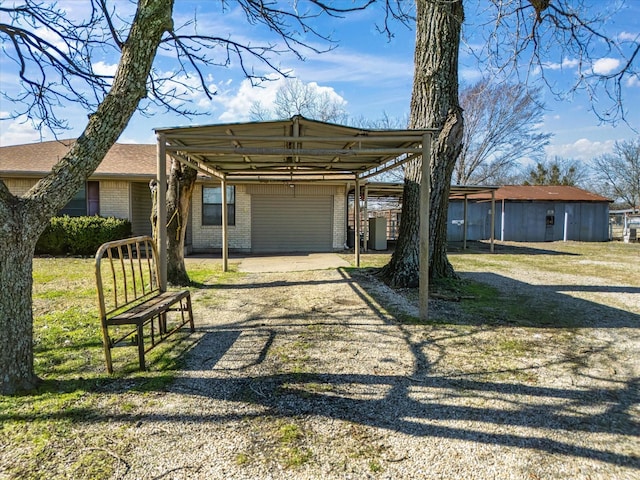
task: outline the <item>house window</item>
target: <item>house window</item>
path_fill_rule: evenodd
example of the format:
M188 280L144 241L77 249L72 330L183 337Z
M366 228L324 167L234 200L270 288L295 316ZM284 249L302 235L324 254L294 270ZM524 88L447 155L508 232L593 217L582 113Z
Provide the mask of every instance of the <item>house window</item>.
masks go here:
M202 220L202 225L222 225L222 194L221 187L203 187L202 200L203 209ZM227 225L235 225L235 186L227 186Z
M67 205L57 213L61 216L66 215L74 217L90 215L91 216L99 214L99 182L95 181L90 181L85 184L67 204Z

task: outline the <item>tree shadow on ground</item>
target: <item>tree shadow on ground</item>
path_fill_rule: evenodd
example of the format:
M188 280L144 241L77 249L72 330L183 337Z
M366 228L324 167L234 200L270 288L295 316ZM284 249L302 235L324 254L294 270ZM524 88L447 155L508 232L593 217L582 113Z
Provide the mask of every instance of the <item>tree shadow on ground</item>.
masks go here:
M576 256L581 256L580 254L553 250L548 249L543 247L544 243L541 243L539 248L535 248L525 245L506 244L500 243L494 243L494 254L525 255L543 255ZM458 254L485 254L490 252L490 242L486 241L467 241L467 248L463 248L463 242L448 242L448 252Z
M336 288L350 289L357 294L369 314L377 317L384 328L400 330L405 348L410 350L414 368L405 374L355 374L326 371L306 371L287 373L253 374L250 368L264 362L276 338L287 335L299 324L335 324L329 312L311 309L301 319L299 314L254 316L244 320L230 319L218 325L200 326L191 346L186 369L174 372L177 380L160 391L200 398L204 401L219 400L235 405L241 402L263 407L272 415L280 417L310 415L360 424L413 436L461 440L595 460L640 470L640 456L636 453L622 453L575 440L581 435L603 435L640 439L640 424L633 413L640 401L638 390L640 379L602 379L593 387L562 388L531 384L526 382L487 380L481 373L473 376L439 374L433 370L434 361L425 351L439 339L428 338L417 342L399 321L371 297L371 285L342 271L342 279L335 281ZM59 417L91 422L99 418L111 421L150 422L202 422L218 424L237 420L239 415L231 405L224 413L211 414L204 407L200 413L126 413L105 414L92 410L60 411ZM583 327L598 328L638 327L638 315L602 306L597 306L620 320L600 326L598 319L583 320ZM219 369L228 356L235 356L233 375L222 378L207 373ZM361 321L362 310L355 310L345 318L347 328L367 328ZM109 386L110 392L129 392L132 385L114 381ZM22 415L25 421L38 421L38 411ZM567 297L549 287L548 296ZM529 369L543 368L548 365L545 359ZM259 288L279 288L280 284L265 283ZM457 426L464 422L475 422L476 428ZM265 413L249 413L241 417L261 416ZM576 356L588 356L588 352L576 352ZM578 307L585 300L573 299ZM294 282L296 286L309 282Z
M576 296L585 293L614 294L621 299L620 295L640 295L640 287L607 285L536 285L530 284L489 272L459 272L462 278L469 279L486 285L495 286L499 285L500 295L506 299L502 318L505 322L515 325L550 328L640 328L640 314L630 310L626 310L583 299ZM482 323L486 320L480 316L477 321ZM518 309L524 318L520 320ZM457 319L453 318L449 320L455 323ZM509 305L518 307L509 309Z

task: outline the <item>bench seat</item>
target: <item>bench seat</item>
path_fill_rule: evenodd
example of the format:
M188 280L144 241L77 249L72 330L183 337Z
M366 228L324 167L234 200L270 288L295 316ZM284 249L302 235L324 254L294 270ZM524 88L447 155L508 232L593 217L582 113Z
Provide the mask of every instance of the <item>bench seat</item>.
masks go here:
M106 320L109 325L120 325L144 323L164 312L168 311L170 307L184 299L188 299L191 295L187 290L175 292L168 291L152 297L142 303L135 306Z

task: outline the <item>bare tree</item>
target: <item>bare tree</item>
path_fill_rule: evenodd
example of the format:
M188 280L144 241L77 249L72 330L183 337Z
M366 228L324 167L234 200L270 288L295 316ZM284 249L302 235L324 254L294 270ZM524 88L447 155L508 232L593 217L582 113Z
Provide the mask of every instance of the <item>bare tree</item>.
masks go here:
M461 91L460 102L464 112L465 125L463 137L463 148L455 164L453 180L456 185L481 185L498 184L499 180L509 176L519 160L527 158L538 159L544 157L544 147L548 144L551 134L538 132L538 125L542 123L543 109L540 88L527 91L526 85L520 84L494 83L485 79Z
M333 95L325 88L318 86L315 82L305 83L298 79L290 78L284 80L277 90L272 108L266 106L259 102L252 104L250 112L252 120L262 120L291 118L296 115L301 115L308 118L325 122L344 122L348 117L345 101L337 95Z
M584 90L591 95L593 110L601 119L613 122L626 119L622 87L627 79L638 78L638 57L640 41L607 36L604 32L605 21L611 13L611 6L606 3L596 6L570 0L492 0L477 16L482 19L475 27L486 36L482 48L473 52L490 72L505 79L514 76L525 84L537 78L559 97L567 93ZM429 233L429 271L432 278L456 276L446 254L446 224L449 190L457 158L462 149L462 116L458 98L458 56L465 5L474 4L469 0L416 0L416 37L414 82L411 103L411 128L429 127L443 130L432 146ZM398 242L389 264L382 269L382 277L391 285L406 286L417 285L419 273L419 199L420 159L405 169L402 220ZM568 91L557 91L547 72L559 68L552 58L569 59L579 70L574 84ZM616 68L604 72L596 67L602 48L606 54L616 55ZM598 103L599 98L606 98L610 103Z
M24 195L15 197L1 180L0 187L0 288L0 394L34 387L38 382L33 362L32 262L36 242L52 216L68 202L95 170L122 132L136 110L159 106L185 114L192 113L184 106L185 94L196 88L212 96L204 80L207 69L228 66L233 58L248 77L256 82L265 77L254 74L248 59L260 62L278 73L278 68L270 60L271 55L282 49L275 41L264 44L244 44L227 35L216 36L215 32L199 33L197 21L175 26L173 18L173 0L138 0L134 17L115 13L116 6L105 0L90 0L86 19L77 20L55 5L32 0L25 0L19 4L0 4L0 35L3 45L3 54L15 62L15 72L21 88L14 96L3 88L2 95L14 104L14 117L24 115L41 127L59 131L65 127L64 106L70 102L79 103L89 114L86 127L67 155L54 166L53 170ZM312 25L319 15L336 15L370 6L371 0L356 1L343 9L311 1L304 10L295 4L239 0L236 5L243 10L250 23L267 27L286 48L299 54L304 49L319 51L314 40L321 40L328 50L333 45ZM118 67L114 76L99 75L94 67L106 50L119 56ZM176 60L171 74L161 74L167 69L152 69L159 48L169 51ZM186 80L194 77L201 81L194 87ZM302 39L297 33L300 29L308 34ZM187 203L177 199L175 209ZM176 190L186 192L185 184Z
M600 184L602 193L624 204L630 208L640 208L640 137L635 140L616 142L613 153L596 158L593 162L593 171L596 181Z

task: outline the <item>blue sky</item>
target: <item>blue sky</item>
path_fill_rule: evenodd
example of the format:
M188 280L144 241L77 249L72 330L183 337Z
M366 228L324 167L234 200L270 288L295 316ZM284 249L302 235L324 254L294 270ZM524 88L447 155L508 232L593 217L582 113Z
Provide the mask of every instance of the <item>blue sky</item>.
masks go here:
M394 37L390 40L376 30L375 23L380 21L380 10L372 8L367 11L349 15L345 20L322 21L319 28L338 42L332 51L320 54L305 51L306 61L301 61L291 54L284 54L273 58L274 62L303 82L312 83L321 90L345 102L345 108L351 117L363 117L375 120L385 115L399 119L407 118L409 110L413 73L414 31L399 24L393 25ZM585 92L579 92L561 101L545 90L544 99L547 108L541 130L554 134L546 154L585 160L611 151L614 141L635 139L640 126L640 102L640 79L636 78L623 83L629 124L602 125L590 109L590 101ZM249 120L250 103L258 100L267 105L273 100L279 79L251 88L234 61L229 68L217 67L204 72L210 85L218 93L211 101L201 93L192 95L192 105L197 107L203 115L188 119L156 110L151 117L136 114L121 137L120 142L154 143L153 128L193 124L237 122ZM227 2L229 9L222 14L219 2L176 0L175 13L176 24L186 21L197 10L199 29L222 36L229 35L235 40L249 40L253 43L275 40L273 36L263 29L247 24L242 12L233 9L233 2ZM622 10L606 25L607 33L638 41L640 32L640 1L630 0L622 4ZM42 136L22 119L0 119L0 145L8 145L51 139L52 135L46 131ZM576 76L575 58L565 57L556 49L550 49L548 77L561 90L567 90ZM462 82L475 82L487 69L463 49L461 53L460 73ZM482 45L479 12L466 7L465 44L472 47ZM76 137L85 125L87 114L75 105L63 105L71 129L61 134L60 138ZM17 85L14 68L4 59L0 59L0 88L11 91ZM59 3L69 10L69 15L82 15L85 2L81 0L67 0ZM163 71L171 71L175 66L174 58L160 53L154 66ZM604 52L600 62L593 67L605 72L617 59ZM98 67L105 72L115 72L115 58L105 57ZM114 4L122 16L132 12L131 4L123 0L115 0ZM13 106L0 99L0 118L6 118ZM613 2L592 1L598 9ZM257 70L268 74L263 65L255 64ZM562 63L564 69L554 69ZM301 9L305 2L299 1Z

